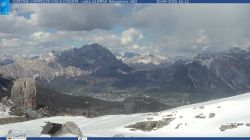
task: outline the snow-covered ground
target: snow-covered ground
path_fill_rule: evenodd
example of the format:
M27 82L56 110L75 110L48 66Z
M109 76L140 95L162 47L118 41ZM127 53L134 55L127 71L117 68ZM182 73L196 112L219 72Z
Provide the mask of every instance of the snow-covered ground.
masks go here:
M12 117L11 116L10 114L9 116L9 113L10 107L5 107L7 106L2 105L2 103L0 103L0 118Z
M12 124L0 125L0 136L39 136L42 129L41 126L45 125L44 122L48 121L60 123L64 123L70 121L76 123L81 129L85 137L86 136L113 136L117 135L128 136L159 137L221 137L245 137L250 136L250 126L245 125L250 123L250 92L242 95L237 96L203 103L185 106L169 110L156 113L148 113L128 115L113 115L105 116L94 118L76 117L68 116L61 116L49 118L46 118L24 122L16 123ZM125 126L145 121L164 120L162 119L170 116L175 119L169 123L170 124L156 130L148 131L135 130L133 131L129 128L125 128ZM219 128L223 125L229 124L232 123L237 123L242 124L237 127L238 128L228 129L222 132Z

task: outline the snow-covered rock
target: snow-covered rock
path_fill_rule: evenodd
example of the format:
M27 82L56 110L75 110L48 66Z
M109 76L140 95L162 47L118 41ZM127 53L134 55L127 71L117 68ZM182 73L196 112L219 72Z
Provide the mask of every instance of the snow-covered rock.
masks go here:
M161 56L157 56L149 53L150 54L136 55L132 57L122 57L122 60L127 64L148 64L159 65L163 63L171 63L172 61L172 59L165 57Z
M13 105L12 101L7 97L6 97L2 98L2 99L0 103L0 119L3 118L9 117L12 115L9 115L10 109Z

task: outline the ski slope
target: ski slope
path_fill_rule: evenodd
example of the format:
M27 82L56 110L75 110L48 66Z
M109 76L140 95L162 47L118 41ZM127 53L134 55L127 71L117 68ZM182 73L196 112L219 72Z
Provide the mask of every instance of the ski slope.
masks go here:
M134 137L250 137L250 126L246 125L250 122L250 93L246 93L238 96L191 105L181 107L156 113L148 113L128 115L112 115L93 118L87 118L79 116L60 116L29 121L11 124L0 125L0 136L41 136L40 133L42 129L41 126L46 124L43 122L49 121L59 123L64 123L70 121L76 123L81 129L84 136L92 137L95 136L107 136L111 137L119 135L119 136ZM124 127L139 122L161 120L167 117L165 116L171 116L174 120L170 122L170 124L158 129L149 131L133 130ZM231 124L232 123L237 123L241 124L237 128L227 129L224 131L220 130L221 125Z

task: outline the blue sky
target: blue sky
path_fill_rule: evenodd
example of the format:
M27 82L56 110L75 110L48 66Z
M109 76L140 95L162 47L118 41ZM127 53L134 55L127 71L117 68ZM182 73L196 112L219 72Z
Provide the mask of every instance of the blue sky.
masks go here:
M152 53L170 57L183 56L191 57L201 52L210 51L214 52L232 47L248 48L250 44L250 5L236 4L182 4L176 5L172 4L166 5L149 4L127 5L116 4L112 5L63 5L34 4L30 5L13 5L10 16L0 16L1 25L0 28L0 44L1 54L30 55L37 55L45 53L51 50L63 50L76 47L80 47L85 44L98 43L106 47L114 52L132 51L140 53Z

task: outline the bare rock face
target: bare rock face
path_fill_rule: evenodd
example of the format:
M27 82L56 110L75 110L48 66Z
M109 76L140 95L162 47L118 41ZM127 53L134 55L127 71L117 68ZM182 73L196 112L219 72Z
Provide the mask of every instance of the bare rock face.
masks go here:
M50 122L46 122L47 124L41 128L43 128L43 129L41 133L42 134L44 134L52 136L60 136L68 134L70 134L78 136L82 136L82 133L80 129L77 124L76 124L72 122L67 122L64 124L54 123Z
M64 124L63 123L62 132L61 134L73 134L78 136L82 136L82 133L80 129L77 124L76 124L72 122L68 122Z
M28 108L35 109L37 105L36 102L36 93L37 93L35 81L32 79L24 78L26 79L20 79L14 82L14 84L11 90L11 99L16 106L20 107L24 107Z

